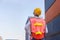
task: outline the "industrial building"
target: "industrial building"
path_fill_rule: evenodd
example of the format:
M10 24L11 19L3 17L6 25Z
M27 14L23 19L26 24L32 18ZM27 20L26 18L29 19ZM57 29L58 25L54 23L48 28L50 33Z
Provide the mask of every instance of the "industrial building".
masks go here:
M45 16L47 17L45 17L47 25L49 31L46 37L46 40L60 40L60 2L59 4L60 0L45 0Z

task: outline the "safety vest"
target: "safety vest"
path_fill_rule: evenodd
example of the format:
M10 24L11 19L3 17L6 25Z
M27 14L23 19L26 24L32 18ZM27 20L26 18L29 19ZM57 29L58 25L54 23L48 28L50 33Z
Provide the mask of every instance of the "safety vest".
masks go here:
M30 25L31 35L33 38L40 39L44 38L45 34L45 28L46 30L45 26L46 26L45 24L45 20L41 18L36 18L32 17L34 18L30 18Z

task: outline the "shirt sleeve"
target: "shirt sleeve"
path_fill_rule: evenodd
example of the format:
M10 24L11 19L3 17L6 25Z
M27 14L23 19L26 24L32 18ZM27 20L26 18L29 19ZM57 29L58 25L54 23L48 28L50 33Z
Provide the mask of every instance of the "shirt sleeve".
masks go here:
M45 28L45 33L48 33L48 30L47 25L45 19L44 20L45 24L46 28L45 26L46 30Z
M25 29L26 33L30 35L31 34L30 31L30 21L28 20L25 25Z
M46 25L46 33L48 33L48 29Z

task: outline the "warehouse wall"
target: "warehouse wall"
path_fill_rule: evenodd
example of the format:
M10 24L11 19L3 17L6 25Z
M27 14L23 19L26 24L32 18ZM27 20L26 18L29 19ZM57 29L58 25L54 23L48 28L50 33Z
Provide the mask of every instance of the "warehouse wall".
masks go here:
M60 5L58 5L60 1L60 0L45 0L45 8L46 16L45 14L46 18L47 26L49 31L47 35L46 40L60 40L60 11L59 13L60 9Z

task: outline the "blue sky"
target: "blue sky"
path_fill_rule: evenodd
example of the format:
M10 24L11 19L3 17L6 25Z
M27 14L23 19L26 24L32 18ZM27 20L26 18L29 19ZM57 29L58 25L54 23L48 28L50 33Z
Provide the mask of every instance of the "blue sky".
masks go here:
M44 8L44 0L0 0L0 37L1 35L3 39L15 39L26 40L24 39L25 37L25 30L24 30L26 19L27 21L28 16L33 16L33 12L34 8L38 7L41 8L42 12L41 18L42 16L44 18L45 9Z

